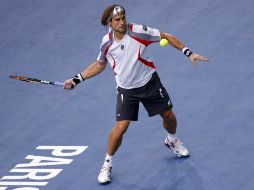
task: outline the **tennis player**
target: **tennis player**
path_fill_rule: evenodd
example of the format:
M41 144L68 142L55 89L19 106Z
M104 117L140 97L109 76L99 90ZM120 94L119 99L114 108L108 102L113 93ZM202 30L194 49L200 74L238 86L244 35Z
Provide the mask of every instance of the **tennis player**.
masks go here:
M139 101L143 104L149 116L160 115L163 121L163 126L166 130L168 134L164 142L167 147L173 150L178 157L188 157L190 153L176 135L177 122L176 117L172 109L173 105L167 92L160 80L155 65L147 51L147 47L153 43L158 42L162 39L167 39L170 45L179 50L188 57L191 62L195 65L197 60L208 61L208 59L202 56L192 52L180 41L175 36L144 25L140 25L132 23L127 23L125 9L119 5L112 5L105 9L101 20L102 26L109 26L109 32L103 37L97 61L91 64L82 72L78 74L64 83L64 89L71 90L80 82L95 76L102 72L109 63L114 73L117 86L116 121L115 125L109 134L108 141L108 148L104 163L101 168L98 178L99 184L107 184L111 182L112 163L113 157L120 146L124 135L128 128L130 121L138 121Z

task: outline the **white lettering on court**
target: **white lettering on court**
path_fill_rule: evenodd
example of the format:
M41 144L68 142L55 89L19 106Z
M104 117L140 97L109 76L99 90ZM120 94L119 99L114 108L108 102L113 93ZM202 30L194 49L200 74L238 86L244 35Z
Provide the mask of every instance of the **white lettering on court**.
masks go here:
M54 178L61 173L63 169L59 168L62 165L66 165L72 163L74 159L66 158L67 157L72 157L77 156L83 153L89 146L39 146L35 149L39 150L50 151L51 156L28 155L25 159L30 161L30 162L18 164L12 169L9 171L10 175L4 176L0 179L0 190L10 190L10 186L18 186L20 187L11 190L39 190L38 186L45 186L48 184L49 180ZM53 166L58 167L53 169L51 168L47 168L47 166Z

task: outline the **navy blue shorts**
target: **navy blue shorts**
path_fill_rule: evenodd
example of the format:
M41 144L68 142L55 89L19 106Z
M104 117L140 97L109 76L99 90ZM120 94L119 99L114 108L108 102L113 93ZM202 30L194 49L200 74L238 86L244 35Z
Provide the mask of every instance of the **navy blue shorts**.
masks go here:
M168 110L172 109L173 106L170 98L166 90L163 86L157 73L158 72L154 72L151 79L143 86L138 88L132 89L126 89L119 87L117 89L118 93L117 95L116 114L116 121L126 120L137 121L138 119L139 106L139 102L141 102L144 106L150 117L159 114L163 113Z

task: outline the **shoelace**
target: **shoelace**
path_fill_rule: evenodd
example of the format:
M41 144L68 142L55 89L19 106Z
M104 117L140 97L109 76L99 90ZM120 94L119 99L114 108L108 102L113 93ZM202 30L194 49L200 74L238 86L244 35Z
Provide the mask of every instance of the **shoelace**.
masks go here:
M173 148L174 147L180 148L179 147L183 148L183 144L177 137L174 141L170 141L168 137L167 140L169 144L173 144Z
M176 139L174 143L175 144L175 148L176 147L180 150L185 150L185 147L184 147L182 142L178 139Z
M112 167L110 166L103 166L100 171L100 172L104 172L102 173L106 172L107 175L111 173L111 171Z

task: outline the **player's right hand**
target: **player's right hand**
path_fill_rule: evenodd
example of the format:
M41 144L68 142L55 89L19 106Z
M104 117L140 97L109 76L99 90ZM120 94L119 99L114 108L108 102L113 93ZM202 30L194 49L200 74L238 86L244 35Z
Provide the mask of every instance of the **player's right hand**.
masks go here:
M64 87L63 88L67 90L71 90L75 88L76 87L76 83L71 79L69 79L64 82Z

